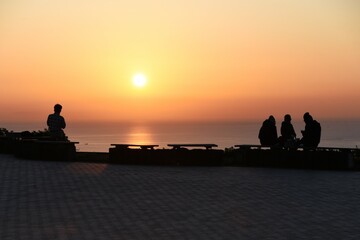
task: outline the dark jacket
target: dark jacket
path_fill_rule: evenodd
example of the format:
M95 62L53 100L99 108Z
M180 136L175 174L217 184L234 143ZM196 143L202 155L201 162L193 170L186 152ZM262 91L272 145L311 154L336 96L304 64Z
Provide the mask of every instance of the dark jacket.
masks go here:
M310 147L312 148L317 147L320 142L321 134L321 125L315 120L313 120L311 121L305 125L305 130L303 133L302 144L303 142L304 147Z
M260 129L258 137L260 140L261 145L266 146L272 146L276 144L278 139L276 126L271 121L267 120L266 119L263 123L262 127Z
M297 136L296 135L296 134L292 124L290 123L292 122L289 122L283 121L281 127L281 135L284 141L285 140L292 139Z

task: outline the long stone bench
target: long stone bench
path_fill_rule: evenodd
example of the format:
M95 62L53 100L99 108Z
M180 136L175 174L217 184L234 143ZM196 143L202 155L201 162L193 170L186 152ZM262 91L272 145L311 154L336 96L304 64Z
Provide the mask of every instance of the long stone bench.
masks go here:
M55 141L32 139L24 139L19 141L18 141L15 153L15 157L30 159L46 160L67 161L73 161L76 157L76 149L75 145L80 142L62 141Z
M360 153L359 149L349 148L319 147L311 149L303 148L284 149L280 147L271 148L258 145L248 145L245 144L241 145L235 145L235 150L229 153L228 154L227 162L232 165L247 166L278 167L304 168L317 169L333 169L339 170L360 169Z
M213 144L189 144L185 143L187 144L167 144L167 146L171 147L175 150L177 150L185 148L197 148L201 147L202 149L202 147L206 149L207 150L209 150L213 148L213 147L217 147L219 145Z
M109 159L111 163L132 164L145 164L168 165L206 165L210 166L217 165L221 165L224 152L223 150L213 149L211 148L218 146L215 144L167 144L173 149L154 149L159 145L147 145L125 144L111 144L112 147L109 150ZM187 149L190 147L196 149ZM200 148L206 148L204 149L198 149Z
M135 148L139 148L145 150L154 150L154 148L160 146L158 145L139 144L111 144L111 146L115 146L115 148L121 150Z

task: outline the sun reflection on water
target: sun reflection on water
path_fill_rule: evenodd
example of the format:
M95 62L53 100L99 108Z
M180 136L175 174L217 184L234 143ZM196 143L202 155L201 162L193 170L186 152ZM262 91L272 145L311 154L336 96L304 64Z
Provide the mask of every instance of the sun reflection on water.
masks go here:
M126 138L127 143L132 144L154 144L153 141L152 135L149 128L143 125L135 125L137 126L133 126L129 129L129 133L127 135L127 140Z

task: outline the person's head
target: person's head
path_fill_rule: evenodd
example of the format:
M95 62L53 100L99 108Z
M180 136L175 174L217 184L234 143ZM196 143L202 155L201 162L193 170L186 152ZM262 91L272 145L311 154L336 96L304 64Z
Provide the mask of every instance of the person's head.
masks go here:
M54 107L54 112L59 114L61 112L62 108L63 107L59 104L56 104Z
M274 124L275 126L276 122L275 119L273 115L270 115L268 119L270 123Z
M284 121L287 122L291 122L291 115L290 114L286 114L284 117Z
M303 117L305 123L309 123L309 122L313 121L313 119L311 115L310 116L309 112L306 112Z

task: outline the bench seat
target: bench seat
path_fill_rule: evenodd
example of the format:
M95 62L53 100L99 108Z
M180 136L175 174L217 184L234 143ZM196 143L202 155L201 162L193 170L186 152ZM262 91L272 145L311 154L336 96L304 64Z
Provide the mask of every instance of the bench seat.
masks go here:
M126 144L111 144L111 146L115 146L115 148L109 148L109 158L111 163L132 164L139 164L162 165L205 165L212 166L221 164L222 158L224 151L211 149L212 147L216 147L216 144L168 144L173 149L153 149L159 145L148 145ZM184 147L191 147L197 149L188 149ZM200 147L206 149L198 149Z
M56 141L33 139L24 139L19 141L18 142L16 148L15 155L16 157L29 159L46 160L67 161L71 161L75 159L76 155L76 149L75 145L80 142L62 141Z
M139 148L145 150L154 150L154 148L160 146L158 145L142 144L111 144L111 146L115 146L116 149L124 149Z
M214 148L212 147L216 147L219 145L213 144L169 144L166 146L172 147L174 149L188 148L189 147L194 148L203 147L207 150Z

